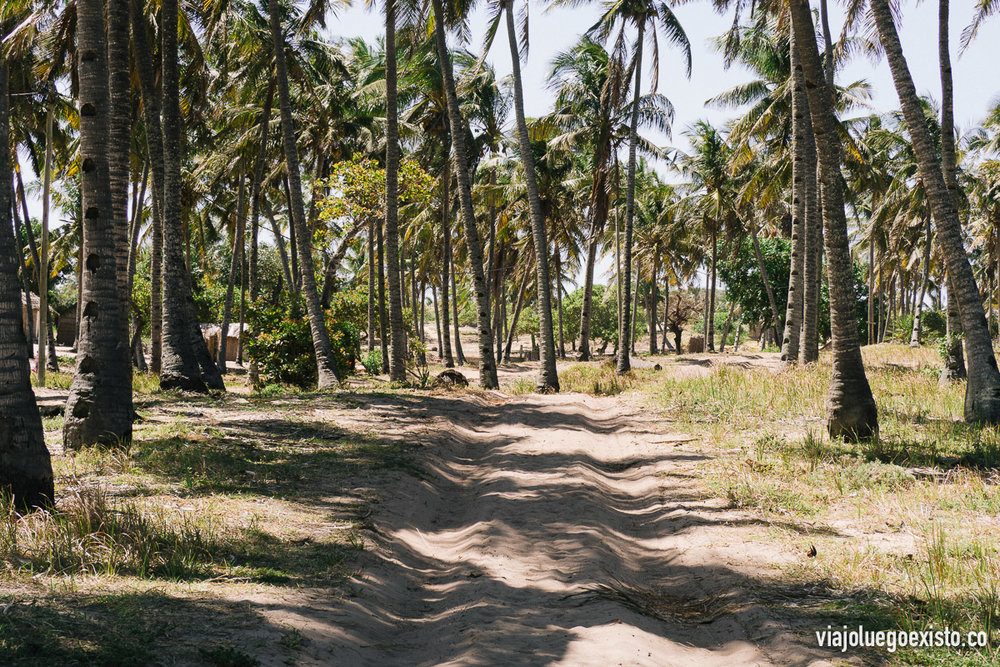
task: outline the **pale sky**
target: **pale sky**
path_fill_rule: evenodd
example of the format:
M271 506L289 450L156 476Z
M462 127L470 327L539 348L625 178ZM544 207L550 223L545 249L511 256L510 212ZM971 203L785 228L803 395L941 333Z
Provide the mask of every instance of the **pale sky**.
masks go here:
M674 10L687 33L692 46L693 73L690 81L685 77L682 57L661 40L659 90L673 102L676 112L674 138L661 137L663 144L685 148L681 130L703 117L720 126L737 112L704 107L704 102L725 89L752 78L746 70L735 66L727 72L709 40L725 32L732 24L732 15L718 15L706 0L683 4ZM955 118L961 131L974 126L985 114L991 100L1000 92L1000 79L996 76L997 44L1000 39L1000 17L987 22L970 48L960 57L957 53L960 33L972 18L972 0L951 2L952 55L955 85ZM599 17L601 4L545 12L541 3L530 4L530 53L523 66L526 113L531 117L549 112L555 97L544 85L551 61L557 53L570 47ZM902 43L919 93L940 98L937 41L937 2L903 0ZM881 112L899 107L887 64L858 59L837 75L840 83L867 78L874 88L873 107ZM370 41L384 34L381 14L358 5L328 20L328 33L340 37L361 36ZM489 58L499 77L508 77L511 67L505 27L500 27ZM480 53L487 17L482 8L472 16L470 51ZM830 0L833 37L840 35L843 15L838 0Z

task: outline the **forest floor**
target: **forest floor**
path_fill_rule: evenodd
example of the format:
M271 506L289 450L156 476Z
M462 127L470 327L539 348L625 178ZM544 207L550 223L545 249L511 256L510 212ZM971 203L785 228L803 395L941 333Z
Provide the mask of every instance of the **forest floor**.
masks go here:
M961 387L936 388L936 351L880 346L864 350L882 419L882 440L854 446L822 439L822 409L829 368L784 369L771 353L651 357L663 370L643 369L619 379L606 362L559 364L564 394L534 395L531 362L504 367L501 391L394 389L379 381L357 380L341 392L248 391L237 374L222 398L165 394L140 386L135 437L131 450L65 453L59 448L61 416L44 419L57 477L58 512L0 518L0 664L408 665L463 664L667 665L994 664L988 651L842 652L818 647L815 632L847 624L879 629L924 629L930 624L995 632L1000 570L996 557L1000 433L961 424Z

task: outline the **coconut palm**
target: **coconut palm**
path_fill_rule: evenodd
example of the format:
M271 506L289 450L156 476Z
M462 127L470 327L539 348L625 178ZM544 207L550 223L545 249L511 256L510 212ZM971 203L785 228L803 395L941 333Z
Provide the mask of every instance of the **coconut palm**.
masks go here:
M813 23L807 0L790 0L789 6L791 22L802 70L819 161L820 179L823 190L822 204L825 248L827 256L827 273L830 297L833 356L831 383L827 401L827 429L831 436L852 439L864 439L876 436L878 429L877 410L863 365L858 339L854 312L856 302L853 286L853 267L848 241L841 168L842 150L832 91L825 80Z
M641 75L644 64L643 53L645 43L648 39L652 47L652 88L655 93L659 66L658 35L661 31L667 40L680 48L685 62L687 76L691 74L691 49L687 36L669 3L652 0L604 0L602 17L590 32L607 40L617 27L618 31L613 52L623 61L626 48L625 30L630 26L634 27L636 34L630 45L632 54L628 69L635 77L629 133L622 268L623 298L618 305L621 310L617 369L620 374L630 370L630 349L631 319L628 306L631 302L632 240L635 211L635 188L637 132L642 85Z
M103 4L100 0L82 0L77 4L78 25L81 185L85 245L83 251L81 318L75 374L70 388L63 431L64 447L77 449L86 445L127 446L131 443L133 413L129 362L122 350L120 319L125 315L121 312L117 279L118 272L108 156L110 104Z
M501 17L505 17L505 21L512 64L512 74L515 121L521 165L524 172L532 236L535 248L536 285L540 340L540 366L536 387L540 392L559 391L559 385L556 367L556 354L552 313L551 278L549 268L549 247L538 184L537 173L524 108L523 82L521 72L521 59L527 55L528 34L527 25L527 5L522 12L522 22L521 49L515 23L513 0L502 0L494 6L493 20L487 32L486 50L491 46Z
M977 284L963 244L960 224L954 198L945 181L942 165L924 121L924 115L901 46L890 7L885 0L871 0L870 5L881 43L886 54L918 163L919 173L930 203L948 273L960 311L968 361L968 381L965 404L965 418L970 421L1000 422L1000 377Z
M334 365L326 322L316 285L311 243L311 234L307 225L302 194L301 171L293 117L287 63L278 0L268 0L269 13L281 123L281 130L292 221L295 232L300 281L307 308L310 329L317 366L319 388L328 388L340 383Z
M2 51L0 51L0 424L0 452L5 463L0 469L0 488L10 495L17 506L24 508L46 505L54 499L53 478L50 457L45 444L41 419L31 386L28 362L28 347L22 324L21 296L16 275L19 263L11 217L14 201L11 185L9 117L7 67ZM0 34L7 33L0 22Z
M493 356L493 335L481 246L471 194L470 154L467 143L467 125L459 104L452 61L447 48L445 23L447 19L442 0L432 0L435 43L446 96L448 121L453 145L453 161L458 189L458 195L469 261L475 290L480 358L479 362L480 382L484 388L499 388L495 360Z

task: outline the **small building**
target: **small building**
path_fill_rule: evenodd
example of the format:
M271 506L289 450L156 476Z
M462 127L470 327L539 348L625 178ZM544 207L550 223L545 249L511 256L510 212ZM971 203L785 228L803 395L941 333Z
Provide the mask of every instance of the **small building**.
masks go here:
M219 338L221 327L219 324L201 324L202 334L213 360L217 361L219 345ZM239 345L241 330L240 323L229 323L226 347L226 361L236 361L238 357ZM247 330L245 322L243 326L243 335Z
M29 340L29 344L34 344L37 340L37 335L39 324L39 316L40 302L39 297L33 293L27 295L21 290L22 318L23 326L25 333ZM27 296L30 296L30 304L29 301Z
M76 305L74 304L58 315L55 324L55 336L57 345L70 347L74 345L77 331L77 312Z

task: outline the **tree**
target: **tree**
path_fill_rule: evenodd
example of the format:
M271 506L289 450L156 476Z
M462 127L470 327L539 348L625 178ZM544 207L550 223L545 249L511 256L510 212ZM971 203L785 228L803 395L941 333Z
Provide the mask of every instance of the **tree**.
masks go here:
M432 0L434 19L434 38L446 96L448 121L454 149L454 162L462 220L475 291L480 356L479 365L480 384L487 389L499 387L493 350L493 335L487 290L482 258L482 250L472 201L469 151L467 145L467 126L459 104L452 62L447 47L445 28L446 16L442 0ZM446 312L441 316L447 318Z
M268 0L271 33L275 64L281 123L281 131L288 184L292 224L295 230L296 242L295 252L298 258L300 280L306 304L318 371L318 388L323 389L338 385L339 381L334 367L329 337L325 324L325 320L316 286L311 244L311 234L306 222L302 193L301 174L293 119L284 41L282 37L278 0Z
M18 288L17 272L19 263L11 216L14 205L13 192L11 188L8 77L7 64L0 49L0 458L0 487L10 494L16 506L23 508L47 505L54 499L53 476L49 453L45 444L42 423L31 385L28 361L28 347L22 324L21 294ZM6 33L0 24L0 34Z
M124 316L120 308L117 278L118 271L108 158L110 102L103 4L102 0L81 0L78 4L78 60L80 131L81 187L85 242L82 274L81 329L77 346L76 371L70 388L63 431L64 445L69 449L77 449L86 445L127 446L131 443L133 413L129 361L122 348L120 318Z
M968 359L968 382L965 401L965 418L969 421L1000 423L1000 376L977 284L963 244L960 225L954 199L945 182L941 163L923 119L924 115L903 53L890 8L886 0L871 0L871 9L890 68L917 159L919 172L930 202L949 278L955 290L953 296L958 300Z
M551 280L548 261L549 248L537 179L537 174L524 110L523 87L520 65L526 50L519 49L512 0L502 0L502 10L506 17L506 26L511 57L516 127L521 165L524 172L532 236L535 252L537 307L540 326L540 367L535 389L542 392L559 392L552 314ZM527 45L527 14L525 10L522 43ZM495 33L495 22L491 30Z
M635 79L629 128L628 157L622 270L623 299L619 306L622 310L620 339L617 371L621 374L630 370L629 354L631 347L631 320L629 306L631 302L632 258L632 241L635 212L635 189L637 133L641 93L641 74L644 64L643 55L644 41L649 39L653 47L653 89L655 93L659 64L658 31L662 31L667 40L680 48L685 59L687 76L691 75L691 51L688 39L679 21L668 3L651 0L641 0L635 3L626 3L615 0L609 0L603 3L605 10L599 22L590 30L606 39L610 35L616 25L620 25L614 51L619 54L624 53L626 25L633 25L637 33L631 44L633 53L629 67Z
M827 401L827 429L831 436L854 440L876 437L878 429L877 410L865 372L861 355L855 317L856 300L853 287L852 268L844 207L841 161L842 149L832 93L824 78L812 18L807 0L790 0L790 15L807 94L813 132L816 141L823 194L822 201L824 233L831 312L831 332L833 343L833 358L831 383Z
M402 301L402 288L400 276L398 212L399 204L399 165L400 159L397 88L396 17L396 0L385 0L386 98L385 216L386 256L388 271L389 295L389 327L391 344L390 375L391 380L402 382L406 380L406 335L403 322Z

